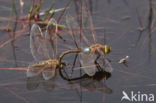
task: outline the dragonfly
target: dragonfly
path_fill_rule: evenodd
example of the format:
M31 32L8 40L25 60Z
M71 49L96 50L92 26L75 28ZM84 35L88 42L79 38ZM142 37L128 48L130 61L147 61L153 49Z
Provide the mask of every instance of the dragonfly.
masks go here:
M90 76L94 76L96 72L100 71L104 71L103 70L110 73L114 70L113 69L110 62L111 62L106 56L107 53L108 55L111 51L111 49L109 45L104 45L97 43L95 44L93 44L88 47L83 48L73 49L69 50L61 55L61 59L62 59L68 54L75 53L79 54L79 58L81 66L82 67L71 68L74 70L79 70L79 68L83 70L86 74ZM68 78L67 80L71 81L72 80L76 80L81 78L79 76L78 78L74 78L72 79Z
M74 16L70 16L66 18L66 23L68 28L72 30L71 35L78 49L79 49L77 53L78 53L79 57L79 60L81 65L80 69L84 71L84 72L90 76L93 76L98 71L104 70L108 72L112 72L113 70L113 69L110 62L112 62L105 56L111 52L111 47L108 45L104 45L97 42L96 41L98 40L95 40L96 36L92 29L93 27L90 29L91 35L89 34L84 35L89 32L85 32L85 30L90 30L88 29L83 29L84 25L80 25L83 27L77 27L79 26L78 23L75 22L78 20L75 20ZM77 32L74 32L73 28L80 28L82 29L80 35L77 34ZM94 25L90 23L89 25ZM82 16L85 17L85 15ZM88 37L91 36L91 38ZM76 67L75 71L77 69ZM87 17L89 17L88 15ZM85 18L84 20L86 20ZM94 40L91 40L92 39Z
M29 65L26 74L28 78L29 78L37 76L41 74L44 79L45 80L49 80L55 78L56 74L56 69L59 68L64 68L62 67L66 64L58 60L57 57L57 45L57 33L56 35L57 30L57 26L55 27L54 27L50 24L54 24L57 25L55 19L51 18L48 23L49 24L41 28L41 26L37 24L33 24L31 28L30 35L30 47L32 55L36 63L34 64ZM51 30L54 28L56 30ZM52 56L50 55L51 53L52 55Z
M96 72L96 68L104 68L104 70L108 72L112 72L113 70L112 66L111 66L110 62L105 55L111 52L111 50L110 46L106 45L101 45L103 44L95 43L97 44L93 44L88 47L82 49L82 52L80 54L80 61L82 68L86 74L87 73L89 76L93 76Z

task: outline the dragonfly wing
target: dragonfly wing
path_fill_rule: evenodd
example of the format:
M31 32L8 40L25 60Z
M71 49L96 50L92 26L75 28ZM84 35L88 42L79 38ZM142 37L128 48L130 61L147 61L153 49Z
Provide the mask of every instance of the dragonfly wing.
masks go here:
M101 67L102 69L103 67L105 71L108 72L112 72L113 70L113 69L111 65L110 60L108 60L108 59L104 53L100 50L98 52L100 53L100 57L97 61Z
M37 73L31 70L32 69L27 69L26 76L28 77L32 77L37 76Z
M51 70L51 68L48 70L46 70L42 72L42 75L45 80L49 80L55 77L56 73L56 68L52 68Z
M44 36L45 38L50 40L49 43L48 48L52 49L50 50L52 51L48 51L52 53L52 58L56 58L57 52L57 38L58 26L56 25L58 25L55 19L51 18L49 21L47 26L46 27L45 35Z
M112 72L113 70L113 69L110 62L105 56L101 56L97 61L101 68L102 68L107 72Z
M109 61L107 61L109 60L105 58L105 66L104 67L105 71L110 72L114 71L113 70L113 69Z
M79 45L78 44L83 42L85 45L89 45L89 42L87 38L85 37L87 36L82 33L81 34L80 36L80 29L79 31L80 26L77 21L78 21L78 18L75 17L71 15L67 15L69 16L66 16L66 23L69 30L69 33L74 41L75 45Z
M29 66L26 72L26 76L28 77L32 77L42 74L40 73L44 70L44 66L38 67L34 67L36 66L29 65Z
M84 72L90 76L93 76L95 74L96 70L95 60L97 56L93 54L88 54L80 53L80 62L82 67L81 67L84 71Z
M88 78L86 79L80 82L82 83L80 85L85 88L92 91L94 90L98 90L103 92L107 94L111 94L112 92L112 90L106 86L106 85L102 79L101 81L93 80L92 78Z
M40 25L34 24L33 24L31 28L30 35L30 46L31 52L33 56L33 58L36 60L34 61L38 61L50 59L49 53L46 45L47 42L43 35L43 33L40 27L38 26Z
M41 75L36 75L38 76L31 77L27 77L27 79L26 86L28 90L32 90L36 89L39 85L41 81L42 80Z
M52 36L52 39L55 39L56 38L56 34L55 30L56 32L58 28L57 23L55 19L51 18L48 23L46 27L46 31L44 36L46 37L44 38L48 38ZM52 28L54 32L52 33L55 35L49 34L49 30L51 29L52 31Z
M55 78L53 78L49 80L46 80L43 82L43 86L46 91L49 92L53 91L54 90L56 85L55 80Z

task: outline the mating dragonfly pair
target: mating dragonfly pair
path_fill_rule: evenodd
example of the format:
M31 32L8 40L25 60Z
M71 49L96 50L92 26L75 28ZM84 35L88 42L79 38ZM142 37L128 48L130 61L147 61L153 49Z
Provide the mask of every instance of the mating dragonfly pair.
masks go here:
M27 77L32 77L42 74L42 76L45 80L49 80L54 78L56 74L57 69L61 70L60 71L64 69L64 67L69 63L67 63L63 61L63 57L67 54L74 53L78 53L78 54L80 58L80 65L81 63L80 69L84 70L84 71L87 75L92 76L98 71L102 71L103 70L108 72L112 72L113 69L111 65L109 60L106 58L106 54L110 53L112 51L111 50L110 46L106 45L103 45L98 43L90 44L90 46L85 48L80 48L71 50L63 51L65 52L61 53L59 57L57 57L57 38L59 37L58 34L58 25L56 21L52 18L53 19L50 19L48 24L43 26L39 24L33 24L31 28L30 35L30 47L32 55L34 59L37 63L29 65L28 69L27 70Z

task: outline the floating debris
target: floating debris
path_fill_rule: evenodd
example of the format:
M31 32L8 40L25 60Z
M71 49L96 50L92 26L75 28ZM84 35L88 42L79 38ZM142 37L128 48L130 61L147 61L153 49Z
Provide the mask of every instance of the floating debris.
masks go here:
M125 56L124 58L120 59L118 63L121 64L126 64L129 58L129 56Z

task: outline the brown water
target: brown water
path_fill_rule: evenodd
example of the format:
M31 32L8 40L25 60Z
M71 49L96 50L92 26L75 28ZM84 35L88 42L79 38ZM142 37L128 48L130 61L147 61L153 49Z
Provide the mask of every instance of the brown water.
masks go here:
M142 93L152 94L156 94L155 69L156 49L155 42L156 44L155 27L155 0L153 0L152 9L153 11L151 15L150 11L149 0L91 0L94 1L92 5L93 22L95 27L100 27L105 29L96 30L97 41L103 44L104 36L105 34L106 43L112 47L112 53L110 53L108 57L112 60L112 65L115 70L111 73L111 77L107 79L109 80L102 81L102 90L95 89L93 90L88 89L82 84L86 84L82 81L77 81L73 83L70 83L64 80L58 75L57 76L55 81L49 81L45 82L40 78L39 86L35 88L28 89L26 85L27 83L26 78L25 71L11 70L0 70L0 103L120 103L123 95L121 91L126 91L126 93L130 93L133 90L136 94L139 90ZM17 38L13 43L9 43L0 48L0 68L27 67L32 61L33 63L33 58L30 52L29 43L29 35L24 35ZM12 0L0 0L0 17L5 17L7 18L11 16L10 9L12 4ZM9 34L3 31L0 31L0 45L6 41L10 39ZM126 56L126 55L130 56L128 63L128 67L117 63L118 60ZM65 0L58 0L56 4L56 8L62 8L68 2ZM27 0L24 8L24 15L28 11L28 7L30 4L30 0ZM49 1L51 0L47 0L43 5L42 10L44 10L50 6ZM4 27L9 21L0 19L0 27ZM91 84L86 85L92 87L93 83L97 84L101 84L98 82L88 80ZM18 14L20 11L18 4L20 3L16 3ZM143 27L143 28L147 28L143 31L138 30ZM124 99L124 103L130 103L130 102ZM69 10L74 13L75 11L73 8ZM152 14L152 21L149 20L149 18ZM55 84L55 88L53 88L53 83ZM149 36L151 31L151 39ZM23 32L26 34L27 31ZM61 21L64 23L64 20Z

